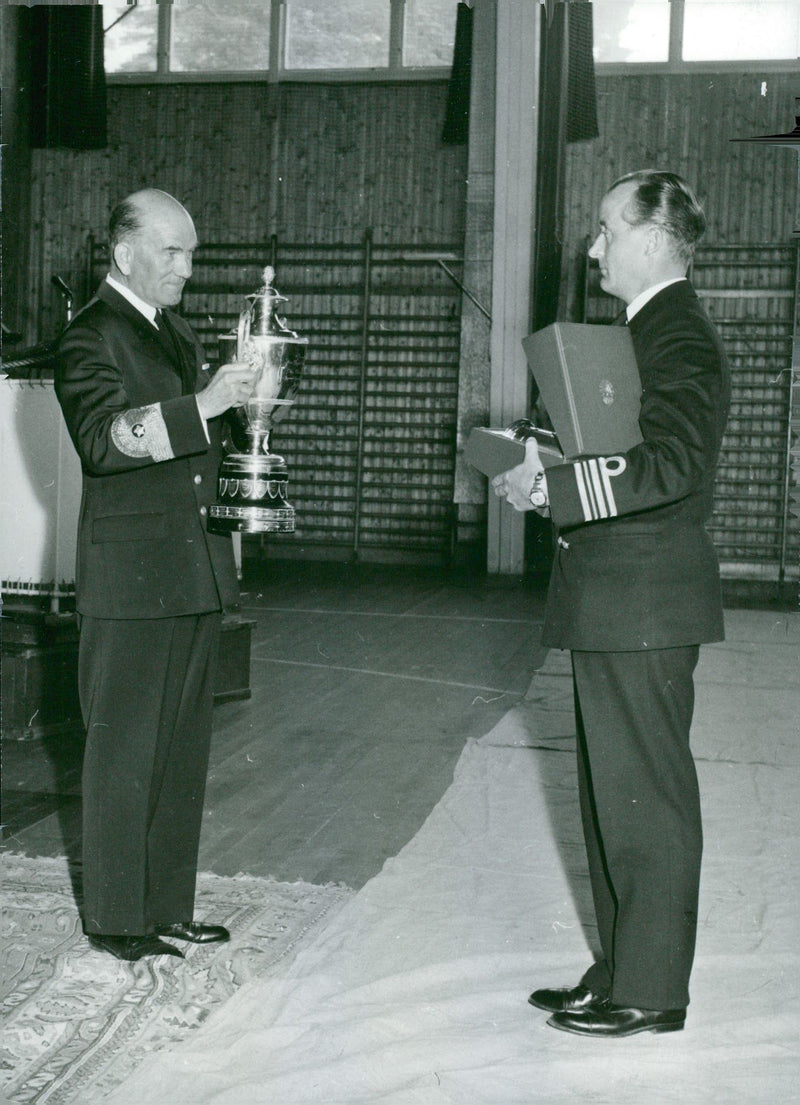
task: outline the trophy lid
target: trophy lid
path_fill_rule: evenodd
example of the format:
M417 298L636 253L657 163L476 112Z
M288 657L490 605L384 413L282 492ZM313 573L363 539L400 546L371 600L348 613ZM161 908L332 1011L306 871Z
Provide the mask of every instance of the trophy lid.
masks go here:
M292 331L288 330L283 321L275 314L278 302L286 302L286 297L282 296L273 286L274 276L274 267L267 265L262 272L263 286L257 291L245 297L251 302L248 311L250 318L250 334L256 336L266 336L271 335L296 337Z

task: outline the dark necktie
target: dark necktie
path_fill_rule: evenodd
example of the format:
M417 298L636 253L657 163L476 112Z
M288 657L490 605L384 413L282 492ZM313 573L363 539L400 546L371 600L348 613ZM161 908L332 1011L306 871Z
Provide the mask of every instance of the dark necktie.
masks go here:
M156 320L159 330L164 336L180 368L180 373L184 394L190 394L194 389L194 381L190 373L188 362L179 339L165 311L158 310L156 314Z

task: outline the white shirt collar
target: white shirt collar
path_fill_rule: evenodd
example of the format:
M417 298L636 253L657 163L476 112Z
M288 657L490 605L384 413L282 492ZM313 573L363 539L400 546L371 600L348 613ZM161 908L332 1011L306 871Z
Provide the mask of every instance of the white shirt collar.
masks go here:
M682 276L667 280L652 286L641 293L626 307L627 320L630 321L641 308L661 290L673 284L686 279L686 277Z
M157 309L144 301L127 287L108 274L105 281L125 298L152 324L157 328L156 319Z

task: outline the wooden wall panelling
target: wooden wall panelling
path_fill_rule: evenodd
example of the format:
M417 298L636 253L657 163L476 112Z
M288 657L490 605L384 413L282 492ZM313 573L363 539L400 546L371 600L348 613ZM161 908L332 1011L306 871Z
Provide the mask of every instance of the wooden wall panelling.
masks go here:
M368 425L365 444L363 498L360 515L363 544L382 545L387 524L395 535L393 544L446 551L451 539L460 335L460 295L433 261L403 262L401 248L390 261L377 251L373 279L367 390ZM453 247L434 245L429 252L446 252Z
M55 336L65 324L64 301L51 283L53 275L59 275L75 292L78 306L83 296L87 229L108 215L107 171L109 158L108 151L75 151L57 149L32 151L31 223L32 227L28 285L30 289L31 316L36 319L35 340L46 340Z
M285 239L335 242L358 241L365 226L372 226L377 239L401 241L459 240L463 230L463 201L466 155L465 147L443 147L440 139L446 95L446 82L427 82L423 84L281 85L280 164L280 189L276 227Z
M278 288L290 298L286 306L287 323L309 341L304 377L297 400L281 432L280 440L290 467L290 497L297 507L298 530L287 542L266 538L263 544L272 551L290 544L325 544L348 548L353 543L357 469L357 439L363 283L361 247L294 249L280 245L277 257Z
M788 448L792 371L792 340L796 301L795 285L796 245L707 248L699 255L693 275L706 307L719 329L728 352L732 373L732 398L731 411L720 460L711 530L725 575L782 579L800 579L800 523L787 510L787 484L793 479Z
M265 82L248 84L176 84L152 86L111 86L109 93L110 141L113 149L112 186L115 200L141 187L157 186L177 196L189 209L195 221L200 241L260 242L267 239L274 228L270 226L278 183L271 169L279 115L279 90Z
M580 293L585 243L596 235L599 204L610 183L627 172L648 167L673 170L684 176L697 190L709 221L704 245L770 242L780 244L790 240L798 214L797 154L790 150L729 141L733 138L784 132L792 128L794 97L798 93L797 75L787 72L665 74L597 76L599 140L571 144L567 151L561 318L580 319Z
M60 320L58 297L49 284L54 270L83 293L86 238L89 233L104 241L110 206L135 189L154 185L175 194L192 212L201 242L259 243L278 232L284 240L359 244L364 227L370 224L384 241L462 241L467 148L442 146L440 138L446 95L446 81L392 84L220 84L110 85L109 90L109 148L103 152L33 151L29 283L31 307L31 341L51 337Z

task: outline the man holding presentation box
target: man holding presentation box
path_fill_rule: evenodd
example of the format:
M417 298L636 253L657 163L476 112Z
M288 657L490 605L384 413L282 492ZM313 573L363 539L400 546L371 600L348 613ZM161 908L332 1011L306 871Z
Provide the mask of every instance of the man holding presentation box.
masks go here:
M602 290L623 300L641 385L638 444L622 444L605 453L585 452L561 464L542 464L535 437L526 442L524 462L491 480L493 489L516 509L549 512L557 531L557 547L549 588L542 641L547 646L571 650L575 697L580 805L602 955L573 988L535 990L530 1002L552 1014L547 1024L564 1031L600 1038L683 1029L695 943L702 834L698 785L689 739L694 700L693 677L701 643L722 639L724 633L717 558L705 526L712 509L712 486L730 398L729 372L720 338L685 276L706 217L690 187L673 173L645 170L616 180L601 203L599 233L588 254L599 262Z

